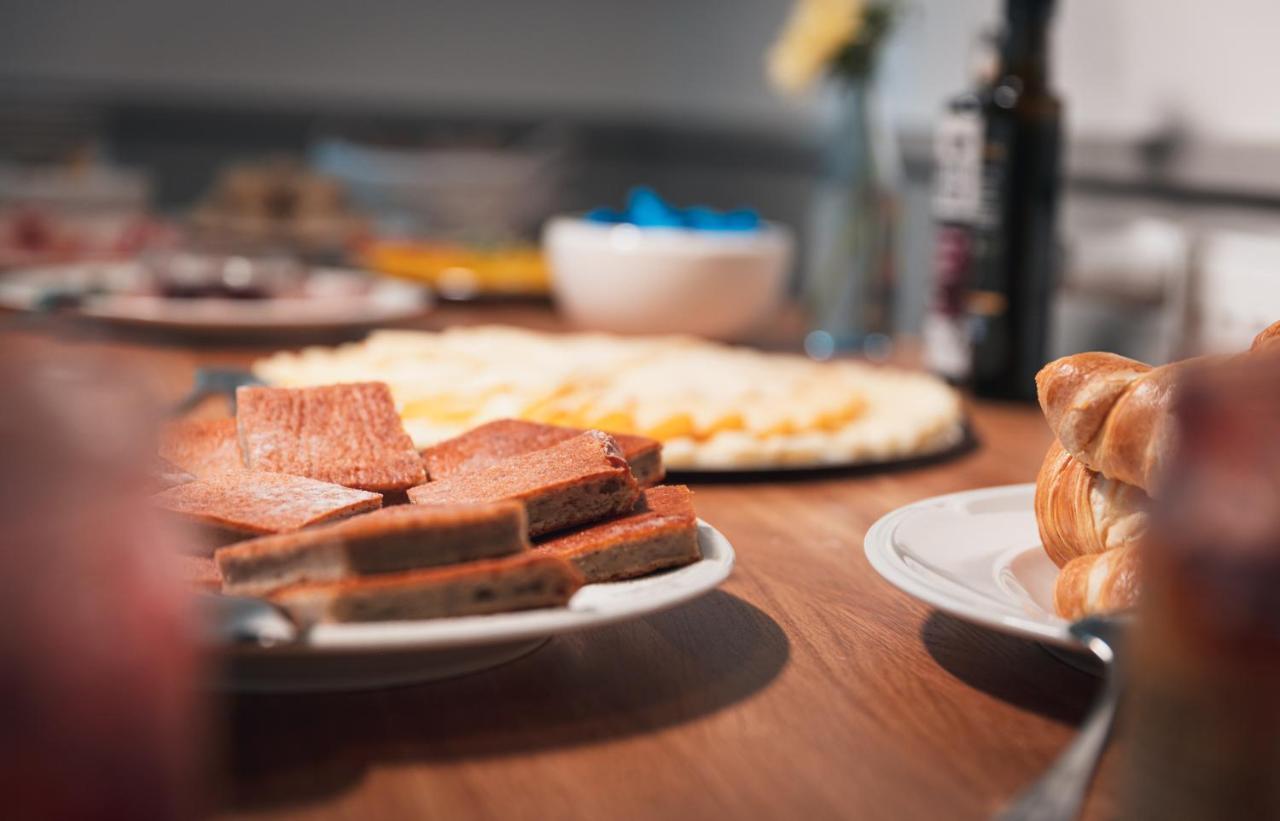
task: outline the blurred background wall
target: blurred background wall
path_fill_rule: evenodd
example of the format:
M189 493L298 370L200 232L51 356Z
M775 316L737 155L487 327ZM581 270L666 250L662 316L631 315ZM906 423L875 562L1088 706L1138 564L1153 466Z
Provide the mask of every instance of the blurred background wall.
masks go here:
M351 2L347 0L227 0L217 3L147 0L100 3L6 0L0 35L0 72L13 84L55 80L80 89L131 94L190 95L466 110L534 115L565 114L634 118L653 116L777 130L804 127L814 116L813 105L778 98L765 84L760 61L787 11L779 0L654 0L640 4L621 0L463 0ZM1056 25L1055 59L1058 81L1071 97L1072 129L1078 135L1134 136L1161 125L1168 116L1184 117L1190 128L1225 139L1254 141L1280 138L1280 98L1271 93L1278 70L1273 53L1274 33L1280 29L1280 5L1268 0L1123 0L1063 0ZM926 128L964 76L966 52L974 32L997 18L999 0L916 0L913 12L896 36L885 66L885 95L904 128Z
M765 82L762 58L789 8L778 0L484 0L345 2L341 0L194 3L186 0L128 0L106 3L3 0L0 29L0 152L46 151L91 131L106 158L149 170L161 208L181 208L200 196L225 161L279 151L304 154L332 135L463 135L465 139L556 144L570 157L559 207L578 208L619 199L631 184L651 183L676 200L755 205L766 215L805 229L826 109L821 93L793 100L776 95ZM1124 219L1153 215L1187 225L1271 226L1280 205L1280 99L1272 90L1280 62L1272 41L1280 26L1280 4L1270 0L1061 0L1054 35L1055 82L1068 104L1070 189L1065 230L1074 243ZM882 65L882 100L900 135L906 175L901 256L903 293L896 309L904 331L919 326L930 274L929 134L943 101L964 86L974 36L997 19L998 0L915 0Z

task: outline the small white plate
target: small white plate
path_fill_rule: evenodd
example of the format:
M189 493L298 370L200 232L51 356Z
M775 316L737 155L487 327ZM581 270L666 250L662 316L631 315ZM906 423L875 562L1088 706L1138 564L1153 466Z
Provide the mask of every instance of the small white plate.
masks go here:
M33 312L50 293L91 292L72 312L77 315L118 325L206 335L253 333L289 333L359 329L415 317L427 312L432 303L430 291L418 285L348 269L314 268L305 283L303 295L252 300L215 298L179 299L134 292L146 274L138 262L105 262L44 267L10 272L0 282L0 307Z
M1068 632L1068 622L1054 614L1052 596L1058 570L1041 547L1033 506L1035 484L1021 484L955 493L923 500L898 509L884 516L869 529L864 546L867 558L880 575L906 593L951 615L1004 632L1076 650L1081 646Z
M678 605L719 586L731 573L735 556L732 546L717 530L699 519L697 536L702 559L686 567L629 581L585 585L565 607L457 618L356 624L332 624L315 626L299 644L270 648L224 647L218 684L228 689L248 691L306 691L360 689L434 680L492 667L531 652L552 636L637 618Z

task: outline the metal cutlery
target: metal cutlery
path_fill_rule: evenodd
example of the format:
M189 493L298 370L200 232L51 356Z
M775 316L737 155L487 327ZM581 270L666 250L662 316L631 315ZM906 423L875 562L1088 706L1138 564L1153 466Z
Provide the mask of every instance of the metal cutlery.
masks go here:
M200 368L196 371L194 384L190 392L170 409L171 415L179 415L191 410L207 397L217 395L226 395L231 403L231 412L235 413L235 393L238 386L259 385L265 384L250 372L232 369L210 368Z
M995 817L1000 821L1069 821L1078 817L1090 784L1112 730L1116 713L1123 691L1123 671L1120 660L1126 636L1133 619L1129 612L1103 616L1092 616L1073 623L1069 629L1105 667L1106 677L1103 690L1093 705L1077 737L1043 776L1014 799L1012 803Z
M281 609L265 600L200 592L197 596L200 637L212 646L235 645L252 645L270 647L291 644L299 640L302 632L296 623Z

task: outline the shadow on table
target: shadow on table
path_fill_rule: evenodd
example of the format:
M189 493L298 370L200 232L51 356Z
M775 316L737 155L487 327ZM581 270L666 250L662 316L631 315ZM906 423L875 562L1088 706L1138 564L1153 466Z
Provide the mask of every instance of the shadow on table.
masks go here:
M1035 642L1006 635L971 624L935 610L921 626L921 638L926 650L939 666L965 684L1021 709L1033 712L1064 724L1075 725L1081 722L1097 691L1100 680L1077 669L1057 658Z
M787 636L767 614L733 595L718 590L678 608L648 618L554 639L535 653L493 670L430 684L379 691L330 694L244 695L227 699L223 804L240 809L322 799L342 792L360 782L369 766L383 763L462 760L586 744L658 730L714 713L767 687L786 666L790 650Z
M936 453L923 456L847 466L827 466L811 468L787 467L771 470L701 470L694 472L685 472L675 469L669 471L669 481L680 481L691 485L704 484L746 484L815 481L862 477L920 469L952 461L976 451L981 443L971 425L966 421L962 437L956 444Z

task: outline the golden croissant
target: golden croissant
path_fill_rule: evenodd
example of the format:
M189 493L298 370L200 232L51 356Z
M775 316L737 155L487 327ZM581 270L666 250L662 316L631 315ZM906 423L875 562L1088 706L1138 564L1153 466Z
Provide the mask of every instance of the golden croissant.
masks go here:
M1186 368L1204 365L1215 358L1205 357L1154 367L1115 354L1092 352L1063 357L1045 366L1036 376L1038 399L1051 429L1065 450L1090 469L1112 479L1143 489L1151 495L1158 495L1158 480L1173 443L1173 425L1170 412L1173 387ZM1261 332L1255 339L1249 353L1280 344L1280 321Z
M1084 555L1072 560L1063 567L1055 584L1054 597L1055 611L1064 618L1075 620L1094 613L1114 611L1130 607L1137 602L1139 571L1139 549L1135 544L1100 553Z
M1171 451L1175 432L1170 411L1174 386L1188 367L1198 367L1223 358L1206 357L1155 367L1109 353L1082 353L1057 360L1042 368L1035 381L1041 406L1055 437L1036 480L1035 511L1044 550L1061 569L1055 587L1055 608L1060 616L1073 619L1092 613L1123 608L1135 604L1138 590L1139 542L1146 530L1149 496L1158 495L1160 474ZM1279 321L1260 333L1244 356L1280 345Z
M1139 488L1103 477L1071 457L1056 440L1050 447L1037 479L1035 499L1035 511L1044 549L1059 568L1080 556L1100 553L1134 544L1146 533L1148 497Z

